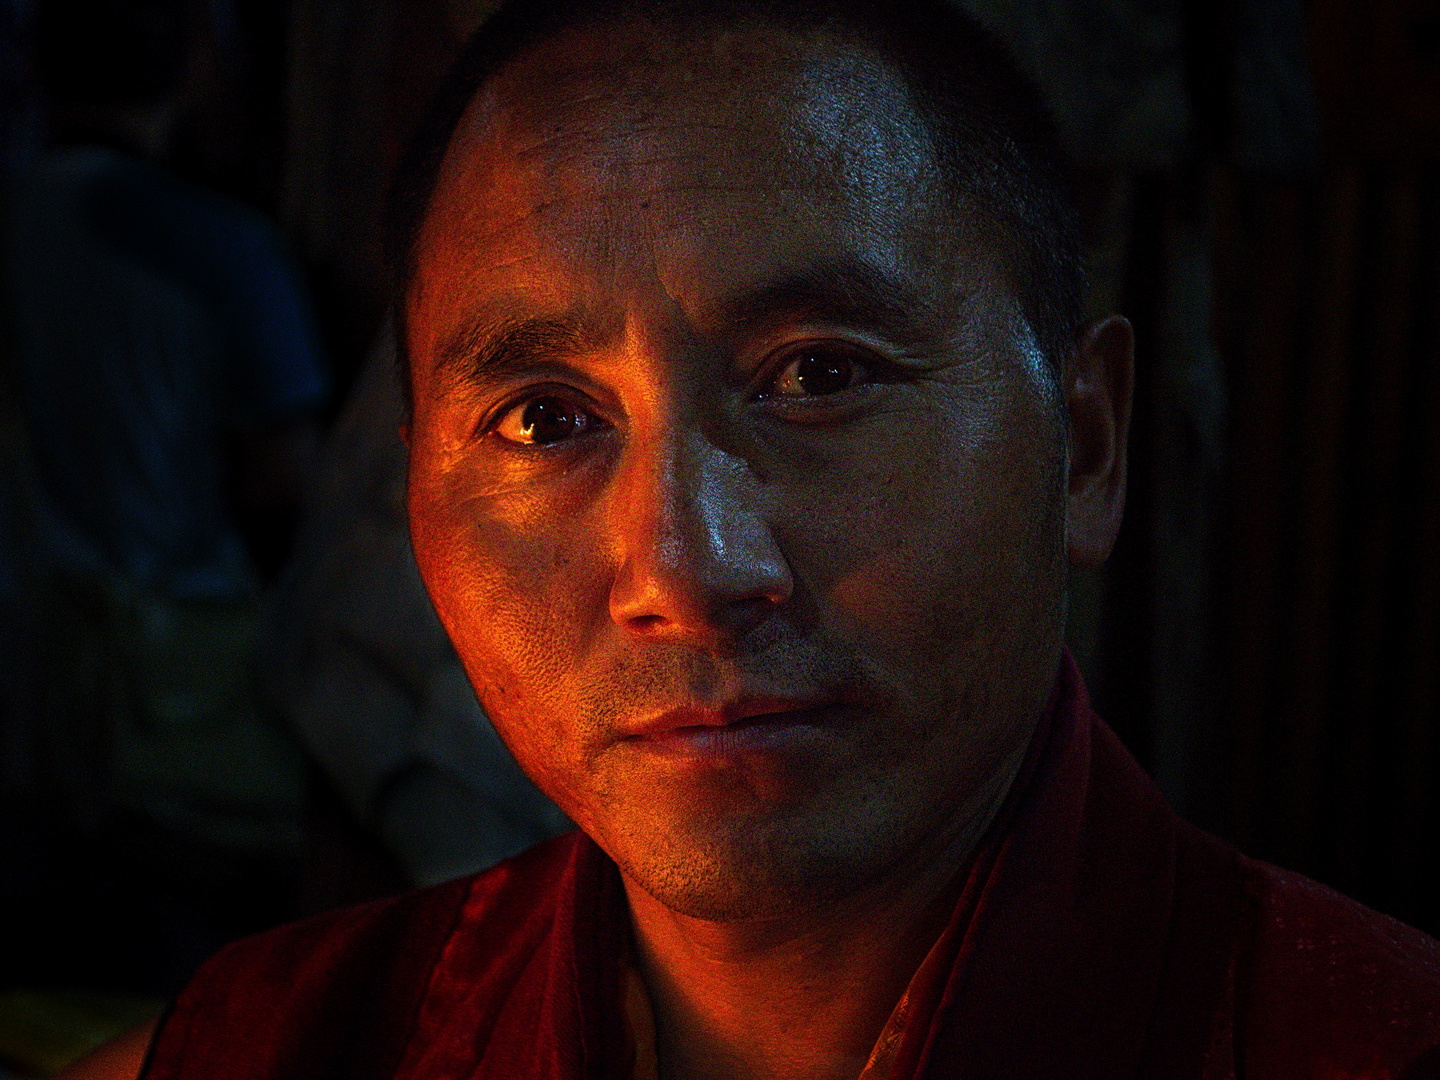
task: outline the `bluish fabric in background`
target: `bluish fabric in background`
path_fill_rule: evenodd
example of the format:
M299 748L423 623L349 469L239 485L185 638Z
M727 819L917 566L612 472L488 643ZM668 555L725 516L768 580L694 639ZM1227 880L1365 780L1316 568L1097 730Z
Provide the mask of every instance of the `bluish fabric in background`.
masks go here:
M316 333L298 275L273 225L239 204L186 183L151 164L99 147L77 147L42 155L14 192L7 249L15 385L47 503L43 509L49 550L63 563L84 572L114 575L176 599L234 599L254 593L259 582L226 501L227 441L233 434L277 425L321 408L329 391Z

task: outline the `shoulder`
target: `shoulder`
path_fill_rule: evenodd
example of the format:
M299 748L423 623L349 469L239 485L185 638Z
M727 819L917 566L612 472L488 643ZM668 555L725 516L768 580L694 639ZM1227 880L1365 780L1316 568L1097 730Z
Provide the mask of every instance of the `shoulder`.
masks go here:
M321 1075L388 1076L403 1053L436 966L451 939L462 932L482 980L490 966L505 967L507 957L533 947L546 931L579 835L567 833L478 875L292 924L231 944L206 963L177 999L155 1039L146 1077L276 1078Z
M570 833L531 848L480 873L351 908L316 916L241 940L225 948L201 970L204 976L232 969L250 974L267 972L287 986L311 974L357 963L356 954L375 948L384 949L384 962L393 962L392 947L429 938L441 942L463 922L468 931L488 931L530 920L561 880L580 834Z
M1440 942L1396 920L1373 911L1309 879L1254 860L1242 859L1252 920L1250 941L1238 962L1236 1016L1239 1031L1245 1032L1245 1057L1252 1075L1357 1075L1383 1077L1431 1075L1405 1071L1440 1043Z

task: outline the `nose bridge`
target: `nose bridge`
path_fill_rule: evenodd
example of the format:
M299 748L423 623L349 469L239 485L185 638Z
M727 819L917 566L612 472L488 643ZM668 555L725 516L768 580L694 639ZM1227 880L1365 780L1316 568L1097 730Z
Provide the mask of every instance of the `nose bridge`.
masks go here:
M679 432L673 444L669 482L662 480L671 553L677 563L693 558L711 570L728 562L741 554L738 548L759 521L748 475L749 467L743 458L725 452L697 428Z
M763 513L761 485L745 458L724 448L696 419L675 411L651 425L654 434L635 438L627 449L623 482L617 486L615 508L622 550L612 594L612 616L629 630L725 634L743 630L750 621L788 597L791 587L789 568L775 542Z

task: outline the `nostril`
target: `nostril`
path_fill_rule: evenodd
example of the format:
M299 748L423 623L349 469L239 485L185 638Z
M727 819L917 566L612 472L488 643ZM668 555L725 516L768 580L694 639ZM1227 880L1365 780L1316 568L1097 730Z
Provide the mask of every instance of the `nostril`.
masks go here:
M629 620L630 629L640 633L647 633L659 628L667 621L663 616L655 614L632 616Z
M746 632L763 621L773 611L783 604L784 598L768 594L750 597L733 602L729 608L727 621L735 632Z

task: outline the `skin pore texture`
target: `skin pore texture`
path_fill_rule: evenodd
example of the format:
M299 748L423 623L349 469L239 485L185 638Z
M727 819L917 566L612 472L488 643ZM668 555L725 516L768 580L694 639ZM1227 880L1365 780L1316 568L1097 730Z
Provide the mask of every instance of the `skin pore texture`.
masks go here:
M938 186L927 141L900 78L879 57L838 40L757 26L713 30L637 23L568 33L520 55L478 94L452 142L420 241L407 314L414 394L409 502L416 557L437 609L494 724L531 777L620 865L633 917L639 962L654 1004L663 1077L857 1077L893 1005L949 915L954 875L1004 798L1053 683L1062 644L1066 564L1096 564L1112 544L1122 502L1132 338L1117 318L1088 330L1056 386L1021 312L998 229Z

